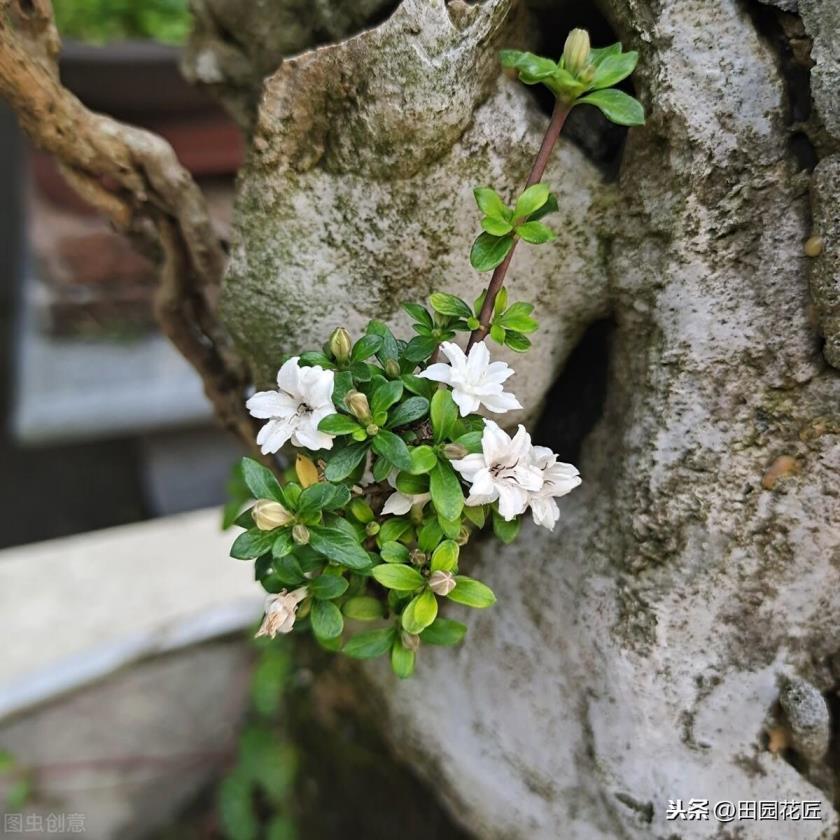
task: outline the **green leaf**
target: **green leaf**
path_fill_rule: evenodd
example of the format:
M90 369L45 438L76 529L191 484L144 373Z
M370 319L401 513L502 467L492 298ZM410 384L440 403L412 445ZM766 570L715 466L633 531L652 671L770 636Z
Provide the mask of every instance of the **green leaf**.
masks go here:
M477 271L484 272L496 268L505 258L512 249L514 241L511 234L500 237L494 236L486 232L479 235L472 246L470 254L470 263Z
M382 347L383 341L381 336L373 334L368 334L359 339L353 347L351 354L351 362L361 362L373 355Z
M366 332L372 335L377 335L382 338L382 346L377 352L377 356L383 363L390 359L397 360L399 353L399 345L389 327L383 322L377 320L373 320L369 322Z
M458 409L449 390L445 388L440 388L433 395L430 408L430 416L435 442L439 443L449 437L458 418Z
M407 447L403 440L394 433L381 428L372 441L372 445L375 452L386 459L400 470L410 470L412 466L411 458Z
M286 500L282 489L273 473L263 465L250 458L244 457L241 462L242 475L246 485L256 499L266 499L278 501L285 504Z
M330 600L341 596L347 589L349 585L346 579L336 575L328 574L324 574L311 581L308 585L309 590L313 597L320 600Z
M337 413L325 417L321 420L318 426L319 431L334 435L342 435L349 434L362 428L353 418Z
M351 496L349 488L343 485L338 485L321 482L310 486L303 491L298 501L297 511L299 516L306 516L311 513L323 510L332 511L342 507L349 503Z
M325 472L325 477L330 481L340 481L348 477L356 468L364 457L368 446L364 443L353 443L335 451L330 457Z
M521 527L521 518L517 517L507 522L497 511L493 511L493 530L496 537L506 544L512 543L517 537Z
M358 543L347 533L336 528L319 527L313 526L310 529L310 547L318 553L339 564L355 570L367 569L371 563L370 557L363 547Z
M514 210L514 218L521 219L526 217L540 209L548 200L550 193L549 187L546 184L538 183L527 188L522 194L517 201Z
M400 472L397 477L396 482L396 490L407 495L419 495L429 492L429 483L428 478L424 475L413 475L407 472Z
M420 335L411 339L406 346L402 353L403 358L411 362L418 363L422 362L429 358L437 348L438 344L437 339Z
M326 600L314 600L310 612L310 619L313 631L316 636L323 639L332 639L341 635L344 624L342 614L336 605Z
M391 661L392 669L396 676L402 679L406 679L413 674L415 666L415 653L411 650L403 645L398 636L394 641L391 651Z
M437 388L437 383L427 379L416 376L412 374L403 374L401 378L407 390L414 394L418 395L430 400Z
M472 311L467 303L461 299L453 295L441 292L434 292L429 299L430 304L435 311L443 315L459 318L468 318L472 315Z
M401 380L395 380L386 382L378 387L374 392L370 403L372 414L376 415L381 412L385 412L399 400L403 392L404 386Z
M291 528L283 528L277 535L272 545L272 556L278 560L291 553L295 546L291 532Z
M386 588L409 592L417 589L425 585L425 580L417 570L409 566L398 564L382 564L373 568L372 574L375 579Z
M296 556L291 553L279 558L274 558L273 566L276 578L286 586L292 586L297 587L306 581L305 574L300 562Z
M461 522L460 518L451 520L439 515L437 518L443 532L446 537L452 540L456 540L460 536Z
M465 447L470 454L476 454L482 451L482 441L483 431L470 431L458 437L455 442Z
M644 109L638 101L624 92L614 89L606 89L594 92L577 100L575 105L584 104L592 104L599 108L608 119L615 123L628 126L643 125L645 121Z
M496 602L496 598L491 589L481 582L465 576L456 576L456 586L447 597L457 603L476 608L485 608L491 606Z
M429 312L421 305L413 303L403 303L402 307L416 322L430 329L434 327L434 322Z
M420 634L422 642L426 644L445 646L450 646L455 645L461 642L466 634L467 628L464 624L456 621L439 617Z
M356 620L367 621L381 619L384 615L384 606L380 600L371 596L355 596L347 600L343 605L342 610L347 617Z
M392 469L393 468L390 462L385 458L378 457L374 461L371 471L375 481L378 482L386 480Z
M271 819L266 829L265 840L298 840L298 834L294 820L290 817L282 814L275 814Z
M405 519L395 517L383 523L378 536L379 546L383 545L387 542L400 540L411 528L411 522Z
M591 48L589 57L591 62L597 67L608 56L622 53L622 46L620 42L617 42L606 47L598 48Z
M422 418L428 414L429 408L429 401L425 397L419 396L413 396L398 405L389 415L387 426L389 428L393 428L409 424Z
M396 629L392 627L367 631L357 634L347 641L342 649L344 654L357 659L368 659L377 657L386 653L392 646L396 638Z
M408 548L404 545L396 541L388 541L383 544L380 551L382 559L387 563L408 563L410 555Z
M505 333L504 340L504 344L516 352L526 352L532 345L530 339L518 332L512 331Z
M635 50L624 53L618 53L605 56L598 64L595 75L589 85L589 89L596 90L611 87L631 74L635 68L638 60L638 54Z
M451 465L445 461L439 461L437 466L430 472L430 491L433 503L438 513L447 519L453 520L460 517L464 503L463 492L457 475Z
M435 620L438 610L438 604L437 599L431 590L427 589L412 600L404 609L401 618L402 627L411 635L418 635Z
M251 778L238 767L225 778L220 785L218 797L218 808L223 835L233 840L257 840L260 830L253 793Z
M274 542L278 535L276 531L265 531L255 528L238 535L231 548L230 556L236 559L248 560L256 558L271 551Z
M542 244L554 239L556 234L541 222L534 221L524 223L516 227L516 232L523 240L532 244Z
M553 212L557 212L559 208L555 193L551 193L545 204L536 211L528 216L527 221L536 221Z
M481 221L481 228L487 233L494 236L503 236L511 232L513 229L512 225L506 221L502 221L486 216Z
M512 305L496 319L496 322L507 329L513 330L524 333L533 332L538 328L538 322L529 315L534 309L533 304L521 302L517 302Z
M319 366L325 369L335 369L336 365L332 360L323 353L318 351L309 351L301 354L299 360L301 366Z
M432 551L439 543L443 535L441 527L436 518L428 521L420 530L418 534L418 546L422 551L427 553Z
M499 325L495 323L491 325L490 332L490 337L495 341L500 344L504 344L505 340L505 332L504 328Z
M504 67L518 70L520 74L520 79L527 84L534 84L553 75L558 69L557 64L549 59L538 56L532 53L513 50L501 50L500 55L501 62Z
M430 567L431 571L455 571L457 568L459 553L459 546L454 540L449 539L440 543L434 551L432 555Z
M483 505L467 506L465 504L464 512L464 516L479 529L484 527L486 519L486 513Z
M487 216L500 221L504 221L509 217L510 213L508 208L496 191L488 187L480 187L473 190L474 196L479 209Z
M408 472L414 475L422 475L431 471L437 463L437 456L434 450L426 444L410 449L410 456L412 464Z
M352 376L349 371L341 371L336 373L334 378L333 401L336 405L343 405L347 392L354 388L354 384Z

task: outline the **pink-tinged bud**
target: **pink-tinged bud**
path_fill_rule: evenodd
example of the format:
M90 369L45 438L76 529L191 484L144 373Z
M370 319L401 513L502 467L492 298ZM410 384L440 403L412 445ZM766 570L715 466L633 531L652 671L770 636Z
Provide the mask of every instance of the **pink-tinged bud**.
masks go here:
M442 596L447 596L456 586L454 575L450 572L439 570L434 572L430 575L428 584L430 589L436 594Z
M279 527L285 526L291 523L294 517L285 507L276 501L266 500L258 500L251 510L252 516L256 526L259 530L269 531Z
M588 62L591 46L588 32L584 29L576 28L569 33L564 46L563 56L565 69L576 76L585 68Z
M414 652L418 651L420 647L421 641L419 636L402 631L401 634L401 640L403 645L408 649Z
M410 554L410 560L413 565L418 566L424 566L427 562L427 556L422 550L418 549L413 549Z

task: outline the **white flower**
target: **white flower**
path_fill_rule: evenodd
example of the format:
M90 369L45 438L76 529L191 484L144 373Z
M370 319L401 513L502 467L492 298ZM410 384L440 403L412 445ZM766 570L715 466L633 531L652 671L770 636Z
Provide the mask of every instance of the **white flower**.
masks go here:
M289 440L296 446L313 450L332 449L334 436L318 431L318 425L323 418L336 412L332 399L334 383L334 372L317 366L299 367L299 357L291 357L279 370L277 376L278 390L258 392L247 401L246 406L253 417L269 420L258 433L256 441L261 446L263 454L275 453Z
M424 506L431 498L430 493L415 494L413 495L403 493L396 489L396 478L399 472L395 470L389 474L387 481L396 491L388 497L381 511L382 514L391 514L400 515L407 514L414 505Z
M503 384L514 372L505 362L490 362L489 352L484 342L475 343L467 356L455 343L444 342L439 346L451 364L438 363L430 365L419 376L451 386L453 399L458 406L462 417L474 412L482 405L492 412L501 413L522 407L514 395L503 391Z
M530 455L530 462L542 472L542 485L538 491L532 493L529 502L534 522L552 531L559 519L559 508L553 499L567 494L581 483L579 472L573 465L557 461L557 455L547 447L533 446Z
M472 507L498 500L500 515L508 522L526 510L532 492L540 491L543 481L542 472L530 461L531 445L530 437L523 426L519 425L517 433L512 439L493 421L485 420L482 442L482 452L468 455L462 459L451 461L452 465L471 486L471 492L465 503Z
M307 595L307 587L303 586L291 592L284 590L275 595L269 595L265 602L265 617L255 637L267 636L274 638L278 633L285 634L289 633L294 625L298 605Z

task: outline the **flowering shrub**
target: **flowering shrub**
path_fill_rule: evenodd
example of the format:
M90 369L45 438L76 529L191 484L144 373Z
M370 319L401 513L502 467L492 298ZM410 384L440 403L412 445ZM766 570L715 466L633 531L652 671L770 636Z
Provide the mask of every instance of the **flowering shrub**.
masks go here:
M416 334L408 340L396 337L385 323L373 319L355 342L344 328L336 328L322 349L290 357L279 369L276 389L255 393L246 404L252 416L265 421L256 438L264 456L272 456L289 442L298 452L290 480L282 484L271 470L252 459L243 459L242 477L256 503L235 521L246 530L233 542L232 557L256 560L256 576L269 594L260 635L274 636L307 624L322 645L360 659L389 654L394 673L406 678L414 671L416 654L423 644L454 645L462 640L467 626L438 614L445 600L481 610L495 604L496 597L487 585L459 571L460 551L486 525L504 544L514 540L528 511L537 525L553 529L561 515L556 500L580 484L578 470L545 447L535 446L522 424L512 436L486 415L503 415L522 406L507 386L515 371L503 361L492 361L487 339L525 353L538 326L530 302L510 302L502 281L518 241L541 244L554 236L541 219L558 208L555 197L540 180L554 142L571 107L579 103L598 104L609 119L631 125L641 121L641 106L624 92L603 90L631 73L637 57L616 46L592 51L585 31L574 30L559 63L525 53L503 52L503 63L518 70L523 82L548 84L558 103L527 187L511 209L491 188L475 189L483 230L472 249L471 262L479 270L495 269L487 289L473 304L448 293L434 292L426 305L404 303ZM374 628L345 634L345 620L374 623ZM469 335L465 350L455 341L459 333Z

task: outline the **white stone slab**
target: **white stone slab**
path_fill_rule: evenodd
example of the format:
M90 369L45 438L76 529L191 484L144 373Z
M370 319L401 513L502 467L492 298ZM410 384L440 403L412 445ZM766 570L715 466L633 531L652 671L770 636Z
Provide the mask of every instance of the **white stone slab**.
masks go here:
M196 512L0 551L0 638L4 639L0 661L0 718L104 676L137 659L243 629L258 621L264 595L253 579L253 563L232 560L227 554L233 534L220 532L218 508Z

